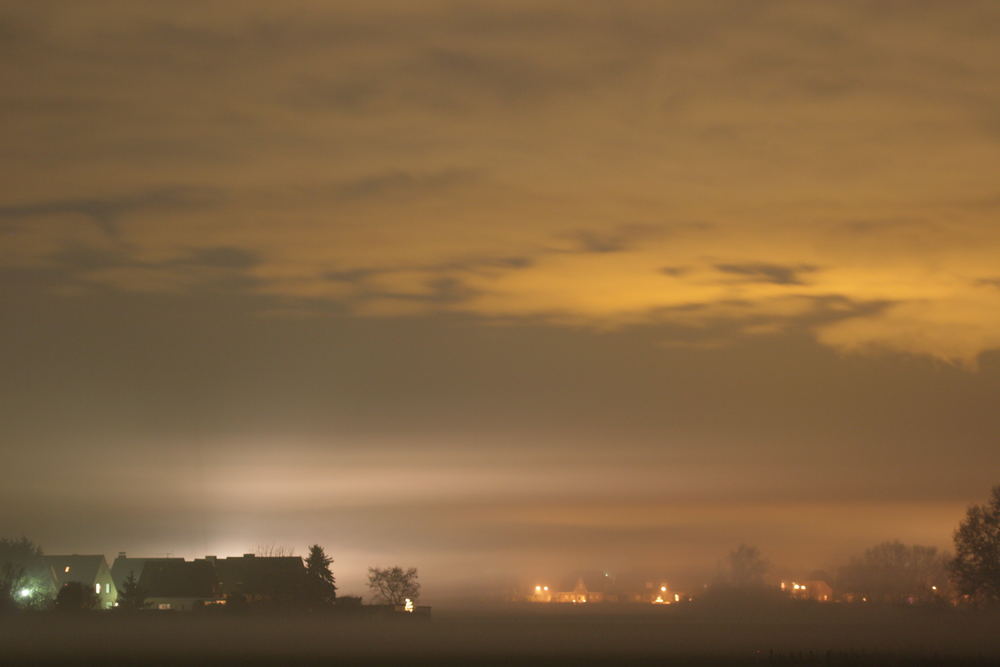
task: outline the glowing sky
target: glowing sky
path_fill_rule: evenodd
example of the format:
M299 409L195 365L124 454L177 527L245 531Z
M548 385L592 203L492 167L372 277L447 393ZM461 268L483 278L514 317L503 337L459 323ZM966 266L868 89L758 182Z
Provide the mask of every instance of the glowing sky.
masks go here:
M326 541L345 569L381 559L422 565L433 578L579 567L671 566L693 572L740 540L752 540L790 566L825 566L858 545L893 537L944 545L965 504L982 498L1000 470L1000 188L1000 6L992 2L317 2L108 1L10 3L1 10L0 290L3 324L1 528L35 535L51 550L240 551L256 543Z

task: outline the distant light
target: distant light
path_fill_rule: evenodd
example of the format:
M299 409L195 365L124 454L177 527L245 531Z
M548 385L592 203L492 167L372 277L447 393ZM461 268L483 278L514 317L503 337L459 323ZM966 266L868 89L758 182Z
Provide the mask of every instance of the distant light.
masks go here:
M101 592L101 585L100 583L96 583L95 586L95 591L98 596Z
M543 589L545 591L549 591L549 587L548 586L544 586Z
M404 611L410 613L414 612L414 605L411 599L405 599L404 606Z
M542 586L538 585L535 586L535 591L537 592L541 592L542 590Z
M662 592L666 592L667 591L667 587L664 585L660 587L660 591Z
M18 591L18 593L19 597L24 598L28 598L31 594L31 590L28 588L23 588Z
M936 591L938 590L936 585L932 585L931 588L932 591Z
M65 573L69 573L71 568L69 567L71 566L65 566L64 571Z
M666 604L666 602L663 598L662 596L657 596L655 600L654 599L653 604Z
M680 601L680 597L679 594L674 594L674 600L675 602L679 602Z

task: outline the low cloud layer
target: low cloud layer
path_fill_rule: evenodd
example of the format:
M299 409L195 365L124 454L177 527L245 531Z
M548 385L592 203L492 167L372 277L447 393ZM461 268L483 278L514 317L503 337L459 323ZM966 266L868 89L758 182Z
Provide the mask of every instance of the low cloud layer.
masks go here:
M27 4L5 10L5 195L0 205L1 266L62 271L64 292L106 288L137 291L190 291L219 286L220 272L238 289L282 299L296 313L329 301L362 317L462 311L491 320L522 317L603 328L666 320L693 326L720 318L742 321L751 336L806 319L815 298L887 305L809 329L819 342L847 351L878 349L922 355L974 366L979 353L1000 346L1000 290L996 290L997 204L996 42L984 27L998 11L991 3L951 7L921 1L890 10L861 3L762 2L737 9L726 3L621 4L606 7L559 3L381 5L347 10L309 1L288 5L207 3L196 12L156 3ZM220 249L254 261L190 262ZM119 258L109 263L73 261L83 256Z

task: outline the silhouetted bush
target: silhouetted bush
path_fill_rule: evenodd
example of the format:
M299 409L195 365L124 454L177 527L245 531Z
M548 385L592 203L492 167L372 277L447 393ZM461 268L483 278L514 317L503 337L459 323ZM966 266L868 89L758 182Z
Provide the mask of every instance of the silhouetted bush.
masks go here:
M89 611L95 608L98 602L97 596L90 588L79 582L74 582L65 583L57 595L55 602L55 609L62 612L69 612L71 613Z

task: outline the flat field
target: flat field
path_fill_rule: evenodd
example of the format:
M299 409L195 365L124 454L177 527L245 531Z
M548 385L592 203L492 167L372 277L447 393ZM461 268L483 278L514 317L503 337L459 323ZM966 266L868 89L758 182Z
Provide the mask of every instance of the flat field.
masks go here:
M836 605L804 605L781 608L704 609L691 604L683 608L622 608L594 605L587 607L555 607L508 606L489 609L435 609L431 620L412 617L213 615L155 613L126 616L111 614L66 615L40 614L0 618L0 659L4 664L269 665L891 665L1000 665L1000 615L940 609L851 607Z

